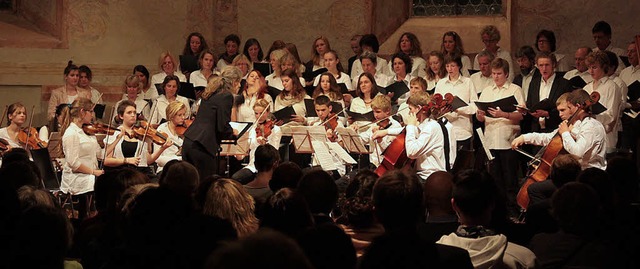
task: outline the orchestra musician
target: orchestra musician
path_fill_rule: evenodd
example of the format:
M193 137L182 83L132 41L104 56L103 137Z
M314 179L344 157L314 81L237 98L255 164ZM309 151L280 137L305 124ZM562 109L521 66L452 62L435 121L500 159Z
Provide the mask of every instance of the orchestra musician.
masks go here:
M414 94L418 92L427 92L428 83L425 79L420 77L415 77L417 78L413 78L410 82L410 89L409 93L410 95ZM405 119L408 115L410 113L409 106L407 102L403 102L405 103L400 103L397 113L401 118L401 120ZM400 122L401 124L404 122Z
M364 144L369 146L370 151L372 152L369 156L370 164L374 166L373 169L379 166L383 157L383 153L397 135L402 132L402 126L395 120L391 116L391 102L390 97L383 95L377 95L372 101L371 105L377 124L371 128L359 134Z
M240 86L241 72L237 67L229 66L222 69L220 77L215 77L210 80L202 96L202 102L199 109L198 114L194 121L185 133L182 151L183 156L183 160L188 162L195 166L198 170L200 177L204 179L208 176L218 173L218 163L217 158L220 148L220 144L221 140L231 138L238 133L230 126L231 118L231 112L234 100L232 92L237 92Z
M19 142L18 135L22 130L22 125L26 122L27 114L26 107L22 103L18 102L12 104L8 106L6 113L6 119L8 124L6 127L0 128L0 138L5 139L9 144L8 146L11 148L17 148L22 147Z
M258 172L255 166L255 152L258 146L268 144L275 147L279 146L282 135L281 128L275 124L275 122L272 118L271 112L269 114L268 107L272 105L265 99L258 99L253 106L254 113L257 120L256 125L249 130L249 144L250 148L248 165L232 175L232 179L237 181L244 185L252 181Z
M186 118L186 107L183 103L176 101L169 103L166 109L166 114L168 118L168 121L163 123L158 126L157 131L167 135L167 138L171 140L177 147L171 147L163 149L163 145L154 144L154 152L161 151L161 152L156 161L158 167L156 173L160 173L166 163L172 160L181 160L182 158L181 153L179 148L182 147L183 140L177 130L177 126L183 126Z
M339 138L336 133L336 129L339 127L344 127L338 119L337 115L331 112L332 110L332 106L329 97L321 95L314 99L314 107L318 117L313 121L308 124L311 126L317 126L324 125L326 131L326 135L327 139L331 142L337 142ZM346 167L342 163L341 159L332 151L330 151L332 156L333 162L341 165L337 165L337 173L342 177L346 172ZM316 166L320 164L314 156L315 152L311 157L312 162L311 166Z
M334 76L328 72L326 72L322 74L321 73L319 83L315 89L312 97L314 100L319 96L323 95L328 97L332 102L337 102L341 104L344 109L346 105L344 101L343 96ZM343 125L345 124L345 117L339 117Z
M79 67L75 65L72 61L69 61L67 66L64 70L64 75L65 85L59 88L52 90L50 98L48 104L48 119L52 119L55 115L55 110L58 105L63 103L68 104L72 103L77 97L91 98L91 93L89 90L78 87L79 79Z
M104 161L104 166L110 168L127 167L131 167L145 174L151 178L155 178L155 174L150 167L166 149L173 145L170 139L166 139L165 142L159 150L152 152L152 148L148 139L150 138L150 131L145 130L147 126L140 125L137 121L136 104L130 101L126 100L120 103L116 109L117 116L117 122L122 122L117 131L112 135L105 137L104 141L106 153L106 157ZM147 134L144 141L137 133Z

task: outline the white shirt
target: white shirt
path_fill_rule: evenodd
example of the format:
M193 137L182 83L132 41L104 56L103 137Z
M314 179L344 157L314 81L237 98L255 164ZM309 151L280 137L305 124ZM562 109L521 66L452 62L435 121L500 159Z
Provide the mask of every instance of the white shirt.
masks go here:
M282 96L284 95L278 95L274 103L274 111L277 111L288 106L292 106L296 115L303 116L303 118L306 114L306 108L304 100L297 101L293 100L285 100ZM293 121L287 123L283 126L294 125L301 125L300 123ZM303 98L304 99L310 99L310 97L309 96L305 94Z
M158 167L156 172L159 173L162 171L166 163L172 160L182 160L182 155L178 156L179 147L182 147L183 141L177 134L173 134L169 129L168 122L164 122L156 129L160 132L165 133L175 146L167 147L156 160ZM161 145L154 144L153 149L154 147L154 152L161 150Z
M427 82L427 91L432 91L436 86L439 80L440 79L427 80L425 76L424 78Z
M166 108L170 103L167 99L164 94L157 98L153 105L151 109L152 119L149 121L154 124L158 124L162 119L166 119ZM186 111L185 115L191 115L190 109L190 105L188 99L182 96L177 95L175 100L183 103L186 107Z
M248 169L254 173L258 172L255 166L255 152L258 146L260 145L257 140L256 128L255 124L249 131L249 138L250 154L249 152L250 159L248 165L244 168ZM282 134L281 130L279 126L274 125L272 128L271 133L267 138L267 144L274 146L276 149L279 147Z
M426 76L426 68L427 64L423 57L417 56L409 56L412 60L412 68L410 74L414 77L422 77ZM388 64L388 69L389 67L388 73L390 74L394 74L393 67L393 63L390 61Z
M63 167L62 179L60 189L64 193L70 193L75 195L90 192L94 190L95 176L92 174L87 174L75 172L82 164L93 170L98 169L98 157L101 152L100 147L95 137L86 135L82 129L72 122L66 130L62 138L62 145L65 156L65 161Z
M370 163L378 167L380 164L384 156L382 155L384 151L392 142L395 138L398 133L393 133L393 130L398 130L402 131L402 126L397 121L390 117L390 126L386 129L389 130L388 135L383 137L380 142L371 140L372 134L373 136L372 128L360 133L359 135L361 139L364 144L369 144L369 148L372 153L369 153Z
M411 125L406 126L406 138L405 145L407 157L415 160L416 173L423 183L433 172L440 171L446 171L444 147L444 136L440 126L436 121L429 119L425 119L418 127ZM455 144L449 146L455 148Z
M155 88L155 84L159 84L163 83L167 75L165 72L159 72L161 73L154 74L151 79L151 88ZM186 76L177 70L172 74L176 76L177 76L180 82L187 82Z
M196 70L190 74L189 82L192 83L194 87L198 87L202 86L206 87L208 83L207 79L205 78L204 74L202 74L201 70Z
M157 89L154 84L151 84L149 89L145 92L143 89L142 91L139 95L144 99L153 100L157 99L159 96Z
M608 109L594 117L605 127L607 135L607 148L616 148L617 138L616 125L619 120L620 109L619 109L621 101L620 98L621 94L621 90L613 80L606 76L599 80L597 88L594 88L595 81L588 84L584 87L585 91L590 94L594 91L600 92L600 98L599 103L600 103Z
M334 76L334 77L336 80L337 84L344 83L349 91L350 90L352 89L352 85L350 77L346 73L342 72L341 72L338 78ZM315 87L319 84L322 74L321 74L315 77L313 85Z
M104 104L104 102L102 96L98 90L90 86L89 85L89 89L91 93L91 102L94 104Z
M470 78L475 87L478 94L479 94L486 88L494 84L491 76L487 77L483 76L481 72L476 72L470 76Z
M486 140L486 147L489 149L503 150L504 149L511 149L511 141L517 137L520 132L520 128L519 124L512 124L510 119L502 118L494 118L487 115L485 118L485 131L484 135ZM520 87L512 83L506 82L502 87L498 87L495 83L491 86L484 89L479 97L479 101L486 102L492 102L507 97L514 96L519 106L526 106L522 90Z
M379 74L389 75L394 74L387 68L388 66L388 61L382 58L378 57L376 59L376 73ZM359 77L363 72L362 64L360 60L361 59L356 59L353 64L351 72L350 77L355 78Z
M4 128L0 128L0 138L6 139L8 143L9 141L9 145L14 148L19 148L23 147L19 144L20 143L9 136L7 127L2 127ZM16 138L17 140L17 137Z
M271 74L264 78L269 86L282 90L284 89L284 86L282 85L282 81L280 77L276 77L274 72ZM304 86L306 82L305 82L304 78L300 77L299 76L300 84Z
M545 83L545 80L541 77L540 79L539 100L542 100L548 98L554 81L555 79L555 74L552 74L552 77L551 75Z
M391 77L387 76L388 75L377 73L377 71L375 75L374 73L374 78L376 81L377 86L378 86L384 87L390 84L389 82L391 81ZM359 77L352 77L352 88L350 89L357 89Z
M255 122L256 118L253 107L258 99L256 93L250 97L244 96L244 102L237 107L237 122ZM273 112L274 106L272 98L269 94L265 93L263 99L267 101L270 105L269 107L269 111L264 113Z
M466 55L462 55L461 58L462 66L460 70L460 72L463 76L468 77L470 77L470 74L469 69L472 69L472 64L469 57Z
M525 99L526 100L528 96L529 87L533 77L533 75L535 72L536 67L533 67L531 71L527 74L522 76L522 84L521 88L522 88ZM545 98L540 97L540 101L541 100Z
M573 124L573 129L569 132L562 133L563 146L565 150L579 159L583 170L590 167L595 167L604 170L606 169L606 161L605 157L606 153L606 136L603 124L592 118L588 117L581 121L579 120ZM523 136L526 143L543 146L548 144L553 138L558 130L550 133L528 133Z
M569 61L565 54L560 54L554 53L556 57L557 61L557 65L555 69L557 71L562 72L566 72L570 70L571 70L570 62Z
M514 69L516 69L516 67L513 63L510 53L508 51L501 49L503 48L498 48L496 57L494 58L501 58L507 61L509 65L509 72L508 81L510 82L513 80L514 76ZM480 70L479 64L478 61L478 56L477 54L474 60L473 69L476 70ZM483 51L485 50L484 48Z
M349 108L349 111L364 114L369 112L372 111L370 104L366 104L362 98L358 97L352 99L351 104ZM369 121L357 121L353 123L356 124L360 127L370 123Z
M626 68L620 73L620 79L628 86L635 82L640 80L640 66L630 66ZM634 101L636 100L632 100L630 101Z
M588 73L588 70L584 72L581 72L576 69L574 69L569 71L564 75L564 77L565 79L570 80L575 77L578 76L580 76L587 84L593 81L593 80L592 76Z
M448 93L458 97L466 103L470 105L462 107L455 111L445 114L445 116L449 122L453 125L453 133L455 136L456 140L460 141L465 140L473 136L472 115L474 115L477 109L474 102L478 100L478 96L475 87L469 78L460 75L457 80L452 81L447 77L440 80L437 84L435 92L444 95Z

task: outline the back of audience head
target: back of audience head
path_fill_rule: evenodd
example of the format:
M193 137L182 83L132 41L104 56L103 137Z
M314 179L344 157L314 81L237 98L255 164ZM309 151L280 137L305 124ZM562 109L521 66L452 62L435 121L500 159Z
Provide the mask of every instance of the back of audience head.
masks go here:
M257 268L263 267L285 269L311 269L313 267L302 250L295 241L280 233L266 229L261 231L242 240L233 242L226 245L212 253L205 268L230 269Z
M263 215L261 221L260 226L270 228L293 237L297 236L305 229L314 225L313 219L307 203L303 197L300 194L293 190L288 188L282 188L273 194L264 206Z
M2 168L0 168L0 177L1 181L0 184L14 191L23 186L27 185L32 186L38 188L42 187L39 168L35 165L36 164L28 160L14 160L7 164L3 163Z
M299 165L293 162L285 162L278 165L274 170L271 181L269 181L269 187L275 194L279 189L284 188L296 189L299 182L303 174L302 170Z
M352 269L356 267L356 252L350 237L342 229L335 225L327 223L324 223L306 230L298 239L298 243L305 253L307 257L316 269Z
M374 214L379 222L388 230L396 228L415 227L424 211L423 202L423 189L416 175L408 172L398 170L394 170L380 177L374 186L372 197L374 206Z
M240 238L245 237L255 232L258 227L258 220L255 215L255 207L254 200L248 192L238 182L228 179L218 179L212 183L207 193L207 197L204 203L202 210L202 214L218 217L230 221L232 225L237 232Z
M638 196L639 181L638 168L635 162L631 159L620 157L614 157L608 161L606 170L613 182L615 190L619 197L621 205L626 206L633 202L637 202Z
M140 184L148 183L149 180L147 176L136 170L128 168L124 168L113 172L114 173L107 173L97 178L94 187L96 206L99 212L104 211L108 216L112 216L118 212L122 207L120 203L122 195L129 187Z
M370 170L362 170L356 174L346 188L345 199L341 199L340 209L343 217L346 217L347 223L351 226L359 228L368 228L374 224L373 205L371 198L373 192L373 188L378 178L377 174Z
M571 182L566 184L554 193L551 200L552 214L556 220L560 229L564 232L582 236L587 236L595 232L598 221L600 205L598 201L598 196L594 190L586 184L575 182Z
M199 183L199 177L197 169L194 166L187 162L180 161L174 164L167 168L165 167L163 170L163 176L162 181L159 182L160 186L164 186L176 192L184 195L193 196L197 187Z
M557 157L553 160L551 168L549 177L557 188L558 188L567 183L572 182L576 180L581 171L581 166L578 160L575 156L569 154L565 154Z
M455 183L452 194L452 202L454 210L458 213L460 223L464 225L490 225L493 209L496 203L497 188L492 178L481 172L473 170L467 170L461 172L456 175L454 181Z
M280 156L278 151L273 145L268 144L258 146L255 152L255 166L258 172L265 172L274 170L277 166L280 160Z
M588 168L582 171L578 177L577 181L585 184L591 187L596 192L600 202L604 210L609 211L613 210L614 204L614 191L613 184L608 174L603 170L597 168Z
M336 204L338 197L337 185L331 176L325 170L315 169L306 173L301 179L297 189L305 199L309 205L309 208L312 214L324 214L328 215Z
M451 205L451 201L453 188L453 175L450 173L442 171L438 171L430 175L423 185L425 203L428 215L433 216L454 215L455 213Z
M21 187L17 191L19 201L20 199L21 208L24 210L30 207L35 206L42 206L54 208L57 206L50 194L46 191L34 187L32 186L26 185Z
M27 151L22 148L12 148L12 149L4 153L2 157L2 167L4 167L14 162L21 161L29 161L29 156L27 152Z

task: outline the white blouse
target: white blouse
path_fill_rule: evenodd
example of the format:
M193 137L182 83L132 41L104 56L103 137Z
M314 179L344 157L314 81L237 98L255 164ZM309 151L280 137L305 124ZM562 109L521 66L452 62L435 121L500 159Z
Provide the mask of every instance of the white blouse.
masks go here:
M14 140L9 136L7 127L4 127L0 129L0 138L6 139L8 143L9 141L9 145L14 148L18 148L23 147L18 143L19 142Z
M160 125L157 129L157 131L161 132L166 134L168 138L177 146L172 146L164 150L161 155L157 158L156 162L158 166L156 173L160 173L163 169L164 165L168 162L172 160L182 160L182 155L178 156L179 151L178 147L182 147L183 139L178 136L170 132L168 125L168 121ZM154 144L154 151L160 151L161 145Z
M255 122L256 118L253 107L258 99L256 94L252 95L254 96L249 97L245 96L244 98L244 102L237 107L237 122ZM270 104L269 108L269 112L273 112L274 106L273 101L271 96L265 93L263 98Z
M155 88L155 84L159 84L163 83L167 75L165 72L159 72L161 73L154 74L151 79L151 88ZM177 70L176 70L173 75L177 76L180 82L187 82L186 76Z
M83 164L93 170L98 169L98 157L101 153L100 147L95 137L85 134L83 130L74 123L69 125L62 138L62 144L65 157L65 161L63 167L62 178L60 190L64 193L70 193L75 195L90 192L94 190L95 176L92 174L87 174L78 172L74 172Z
M346 86L348 90L351 90L352 89L352 85L350 77L346 73L342 72L341 72L339 77L336 78L336 80L337 84L344 83ZM317 76L316 77L313 84L314 88L315 87L319 84L321 75L323 74L321 74Z
M486 140L486 147L489 149L496 149L498 150L511 149L511 143L520 133L520 124L512 124L511 120L504 118L494 118L487 115L485 118L485 131L484 135ZM491 86L484 89L479 97L479 101L486 102L492 102L510 96L514 96L517 101L518 105L526 107L522 89L518 86L512 83L506 82L502 87L498 87L495 83Z
M453 130L456 140L461 141L473 137L473 129L471 116L475 114L477 109L474 102L478 100L478 96L475 87L469 78L460 75L458 79L452 82L448 77L440 80L436 87L435 93L439 93L444 96L447 92L458 97L463 101L469 105L455 110L444 115L453 126Z
M164 94L157 98L152 107L151 110L152 119L149 121L153 124L159 124L162 119L166 119L166 108L170 103L167 99ZM186 107L186 111L185 115L191 115L190 106L189 102L187 98L179 95L177 95L175 100L183 103Z

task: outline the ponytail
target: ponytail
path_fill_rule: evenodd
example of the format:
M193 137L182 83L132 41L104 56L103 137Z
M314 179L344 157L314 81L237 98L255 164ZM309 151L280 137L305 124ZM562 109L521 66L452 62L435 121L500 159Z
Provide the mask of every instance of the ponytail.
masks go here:
M64 107L61 113L63 117L61 125L60 133L64 135L64 133L73 121L75 119L80 118L80 112L82 109L89 110L93 109L93 104L90 100L86 98L81 97L76 99L73 103Z

